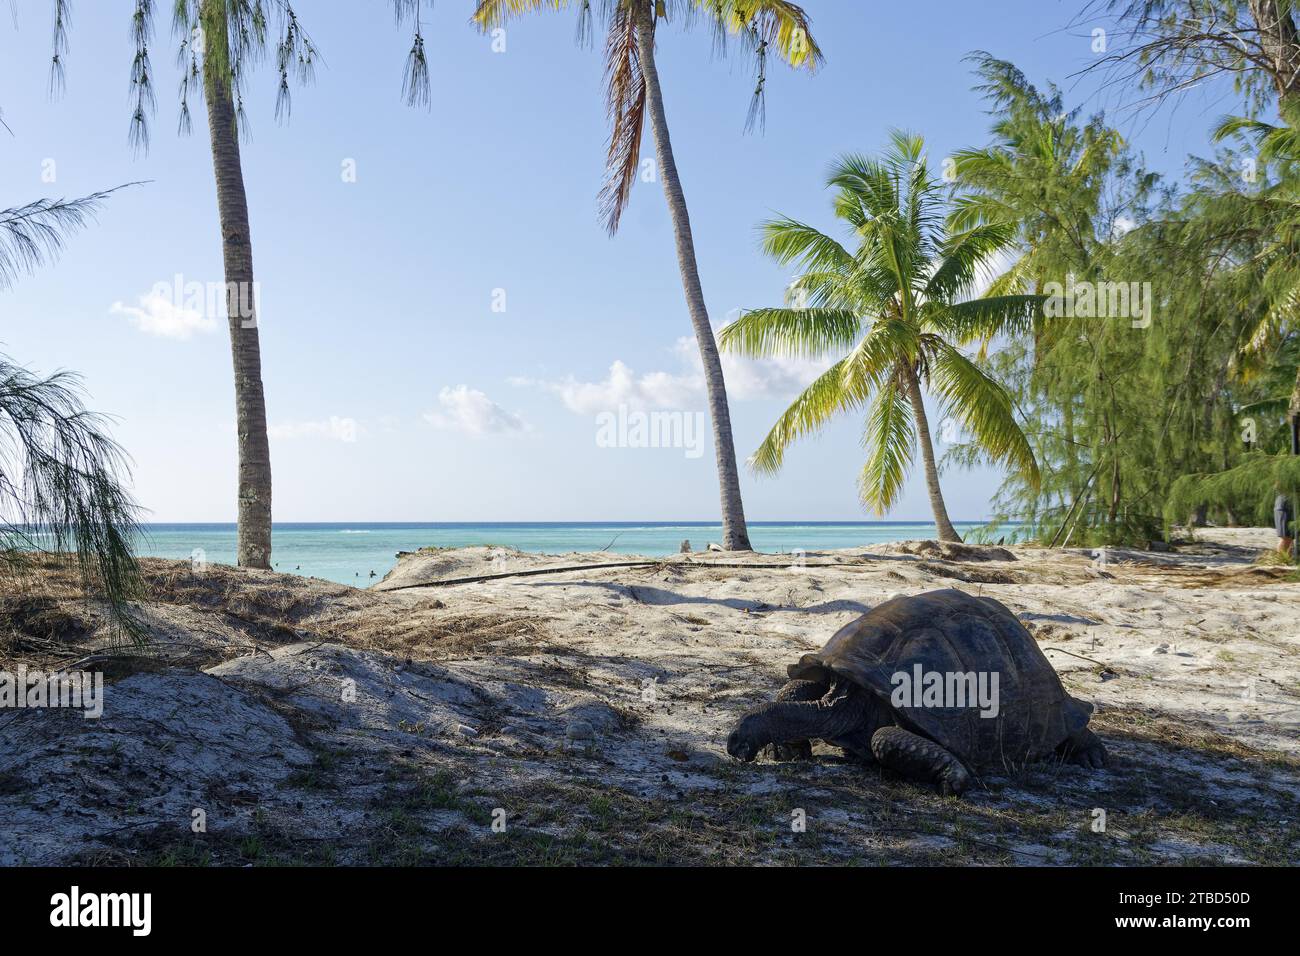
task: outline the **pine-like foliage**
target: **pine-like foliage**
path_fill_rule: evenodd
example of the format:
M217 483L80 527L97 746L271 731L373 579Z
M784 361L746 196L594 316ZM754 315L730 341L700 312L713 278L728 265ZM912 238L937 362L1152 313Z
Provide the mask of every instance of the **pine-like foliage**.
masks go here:
M127 472L124 453L109 435L103 418L86 409L78 380L67 371L41 378L0 354L0 581L21 572L34 552L71 554L87 586L107 598L115 621L134 637L141 635L127 603L138 591L139 577L132 546L137 532L137 508L120 479ZM76 199L45 199L0 211L0 289L7 289L16 277L49 261L59 252L68 233L83 227L112 190Z
M1237 467L1252 449L1281 453L1286 399L1294 373L1294 328L1283 291L1287 271L1281 161L1227 151L1192 164L1187 181L1175 190L1144 170L1103 116L1083 117L1066 109L1055 89L1041 94L1013 65L979 54L976 67L994 115L992 143L956 154L954 173L965 194L958 207L957 223L1005 222L1018 228L1018 256L994 282L995 291L1039 291L1063 302L1030 330L991 342L987 366L1011 390L1028 423L1026 430L1043 474L1036 488L1012 474L994 501L1001 520L1022 520L1025 534L1054 544L1139 541L1161 535L1170 508L1189 507L1177 520L1238 520L1264 504L1217 495L1196 497L1187 481L1172 491L1180 475L1207 475ZM958 447L948 460L970 465L983 457L977 447ZM1244 496L1254 487L1230 482Z

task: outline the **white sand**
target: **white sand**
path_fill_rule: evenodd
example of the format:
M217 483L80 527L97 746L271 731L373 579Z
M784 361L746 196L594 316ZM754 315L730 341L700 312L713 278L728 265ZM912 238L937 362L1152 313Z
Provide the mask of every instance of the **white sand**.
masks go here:
M1251 564L1272 537L1265 530L1200 533L1200 543L1170 553L1015 550L985 561L918 542L806 555L800 567L787 556L696 554L629 568L599 568L624 556L502 554L483 548L406 554L386 580L368 592L262 572L222 572L219 610L191 598L147 608L173 655L205 655L208 669L136 674L114 685L103 721L28 712L0 731L0 862L60 860L89 848L110 860L152 859L161 853L210 852L216 862L242 862L241 837L255 829L275 859L367 862L496 861L1119 863L1185 861L1300 862L1295 790L1300 779L1300 584L1286 582L1287 570ZM1114 758L1105 772L1042 764L1009 778L988 776L963 801L947 800L876 769L844 763L821 746L814 764L734 764L725 757L725 735L741 711L776 692L787 664L822 644L837 628L886 598L950 585L999 599L1029 627L1073 694L1098 705L1093 723ZM218 714L229 695L229 719L257 738L213 765L209 755L228 738ZM436 581L572 565L582 569L440 586ZM208 719L166 709L184 680ZM84 789L64 782L70 767L122 801L86 799ZM208 807L211 830L200 839L187 831L193 806ZM491 830L492 810L505 813L507 833ZM1097 809L1106 811L1106 831L1093 831ZM136 824L124 814L131 799L140 804ZM797 810L807 819L805 832L791 831ZM346 680L354 682L356 700L341 699ZM280 631L246 625L272 617Z

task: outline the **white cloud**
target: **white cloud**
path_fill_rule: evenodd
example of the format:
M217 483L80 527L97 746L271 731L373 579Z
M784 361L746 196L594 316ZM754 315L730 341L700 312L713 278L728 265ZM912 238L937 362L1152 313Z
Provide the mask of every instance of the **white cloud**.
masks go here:
M321 438L349 443L356 442L360 429L355 419L348 417L330 416L327 420L313 421L287 422L268 426L268 434L271 439Z
M677 375L666 372L652 372L639 376L624 361L616 360L610 367L608 376L599 382L582 382L571 376L561 381L540 381L516 378L511 380L512 384L537 386L558 395L566 407L577 414L590 415L624 406L634 410L680 408L697 403L703 382L692 374Z
M117 300L110 307L110 314L125 315L133 326L147 334L181 340L190 339L194 333L211 333L219 327L215 318L205 316L198 311L179 305L171 298L156 291L139 297L139 307L128 306Z
M438 429L460 431L473 434L504 433L526 431L529 427L523 419L494 402L483 392L462 384L453 388L444 386L439 393L439 408L425 413L423 417L429 424Z
M753 359L722 351L721 358L728 395L731 399L741 401L771 399L791 399L829 367L839 356L816 359L782 357L761 359ZM702 361L694 337L682 337L677 340L674 350L680 362L691 368L702 391L703 387Z
M676 371L653 371L639 374L622 360L614 360L604 380L592 382L581 381L572 376L562 380L509 379L511 385L523 387L538 387L558 395L568 409L580 415L592 415L626 406L632 410L671 409L696 409L704 404L705 388L702 362L694 336L678 338L671 351L679 367ZM776 398L791 399L831 364L832 358L813 360L798 358L751 359L723 353L722 364L729 398L739 401Z

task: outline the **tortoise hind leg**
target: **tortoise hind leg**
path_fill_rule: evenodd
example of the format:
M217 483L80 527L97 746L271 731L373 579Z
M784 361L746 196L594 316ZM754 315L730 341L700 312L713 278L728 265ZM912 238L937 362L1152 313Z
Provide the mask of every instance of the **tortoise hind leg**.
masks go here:
M1100 738L1085 726L1073 733L1056 748L1056 753L1066 761L1088 769L1103 769L1107 763L1107 750Z
M912 780L936 785L943 795L960 795L970 784L970 775L957 757L935 742L898 726L878 729L871 738L871 749L876 759L883 765Z
M807 702L819 700L829 690L829 685L821 682L808 680L793 680L786 683L774 698L780 702ZM771 746L773 759L780 762L803 761L813 760L811 743L808 739L799 741L775 742Z

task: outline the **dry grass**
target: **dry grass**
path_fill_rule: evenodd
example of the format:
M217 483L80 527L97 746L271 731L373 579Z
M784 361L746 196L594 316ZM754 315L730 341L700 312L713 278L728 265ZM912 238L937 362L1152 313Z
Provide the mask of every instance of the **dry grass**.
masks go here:
M202 667L250 650L307 640L334 640L358 648L418 659L437 660L504 652L519 653L548 643L545 617L485 610L451 609L434 597L390 595L293 575L212 565L197 573L187 562L145 558L141 563L144 593L139 604L154 639L144 651L130 651L135 657L164 651L173 662ZM21 574L6 577L0 604L0 664L49 667L88 655L128 649L114 644L103 604L85 596L74 566L53 556L30 561ZM194 611L202 615L203 633L194 633Z
M1111 707L1093 716L1090 726L1099 733L1122 735L1131 739L1168 748L1179 748L1205 755L1231 758L1293 771L1300 771L1300 759L1292 754L1253 747L1240 740L1220 733L1207 724L1184 716L1175 719L1153 710L1134 707L1118 708Z

